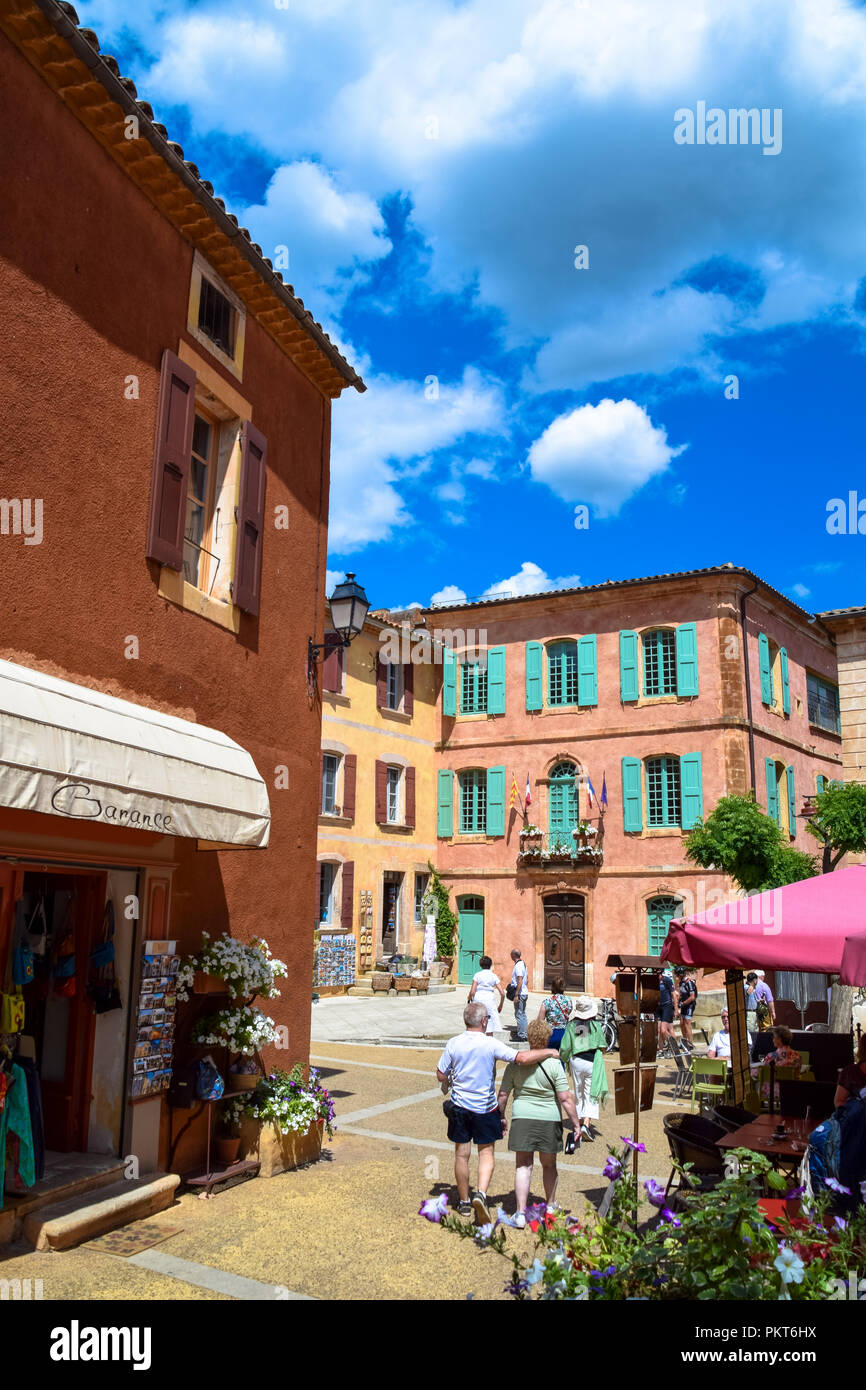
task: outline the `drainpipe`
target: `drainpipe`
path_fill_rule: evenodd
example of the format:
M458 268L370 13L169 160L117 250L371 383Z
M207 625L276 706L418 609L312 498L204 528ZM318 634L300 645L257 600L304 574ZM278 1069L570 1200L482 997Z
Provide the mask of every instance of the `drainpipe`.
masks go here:
M750 670L745 610L746 600L759 588L757 579L751 589L742 593L739 600L741 628L742 633L747 712L749 735L749 754L751 791L756 795L756 776L755 747Z

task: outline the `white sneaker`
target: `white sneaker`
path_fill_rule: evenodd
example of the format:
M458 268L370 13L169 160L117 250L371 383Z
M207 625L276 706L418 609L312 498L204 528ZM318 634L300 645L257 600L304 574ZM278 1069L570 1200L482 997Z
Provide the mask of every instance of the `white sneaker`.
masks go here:
M526 1225L526 1221L525 1212L518 1212L513 1219L513 1225L518 1229L524 1229Z

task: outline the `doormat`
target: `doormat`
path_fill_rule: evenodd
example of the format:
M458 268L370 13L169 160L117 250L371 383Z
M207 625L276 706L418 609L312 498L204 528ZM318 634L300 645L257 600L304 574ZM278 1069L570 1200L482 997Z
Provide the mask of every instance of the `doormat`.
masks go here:
M95 1249L105 1253L121 1257L129 1257L165 1241L183 1230L183 1226L159 1222L146 1221L133 1224L99 1236L87 1243L88 1248Z

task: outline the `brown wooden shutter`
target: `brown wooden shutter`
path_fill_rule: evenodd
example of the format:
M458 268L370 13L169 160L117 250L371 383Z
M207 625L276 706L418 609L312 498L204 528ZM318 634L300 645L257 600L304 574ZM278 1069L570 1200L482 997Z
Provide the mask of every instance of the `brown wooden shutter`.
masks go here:
M387 701L387 669L385 664L381 658L377 658L377 708L381 709L386 707Z
M342 688L342 674L343 648L336 633L326 632L324 636L324 656L322 682L323 690L333 693L340 693Z
M245 421L242 430L242 448L239 504L237 510L237 539L232 594L233 601L241 609L253 615L259 614L266 479L267 444L263 435L249 421Z
M403 668L404 686L404 713L412 716L414 708L414 666L410 663L406 663Z
M347 861L342 864L341 887L341 928L346 932L352 932L354 919L353 903L354 887L354 861Z
M387 765L377 760L375 766L375 819L377 824L383 824L387 822Z
M146 554L150 558L177 570L182 570L185 523L194 418L196 377L194 371L169 350L165 350L162 357Z
M416 771L414 767L410 767L405 770L405 825L414 829L416 821L415 794L415 785Z
M349 754L344 756L343 785L343 793L342 816L353 820L355 815L356 789L356 779L357 759L356 755Z

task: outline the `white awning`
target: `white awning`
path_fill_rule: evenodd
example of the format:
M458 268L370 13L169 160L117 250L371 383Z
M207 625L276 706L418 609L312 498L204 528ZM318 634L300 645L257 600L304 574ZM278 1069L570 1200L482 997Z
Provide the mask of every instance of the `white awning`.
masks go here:
M221 732L10 663L0 660L0 806L236 846L263 847L268 844L270 817L267 789L249 753Z

